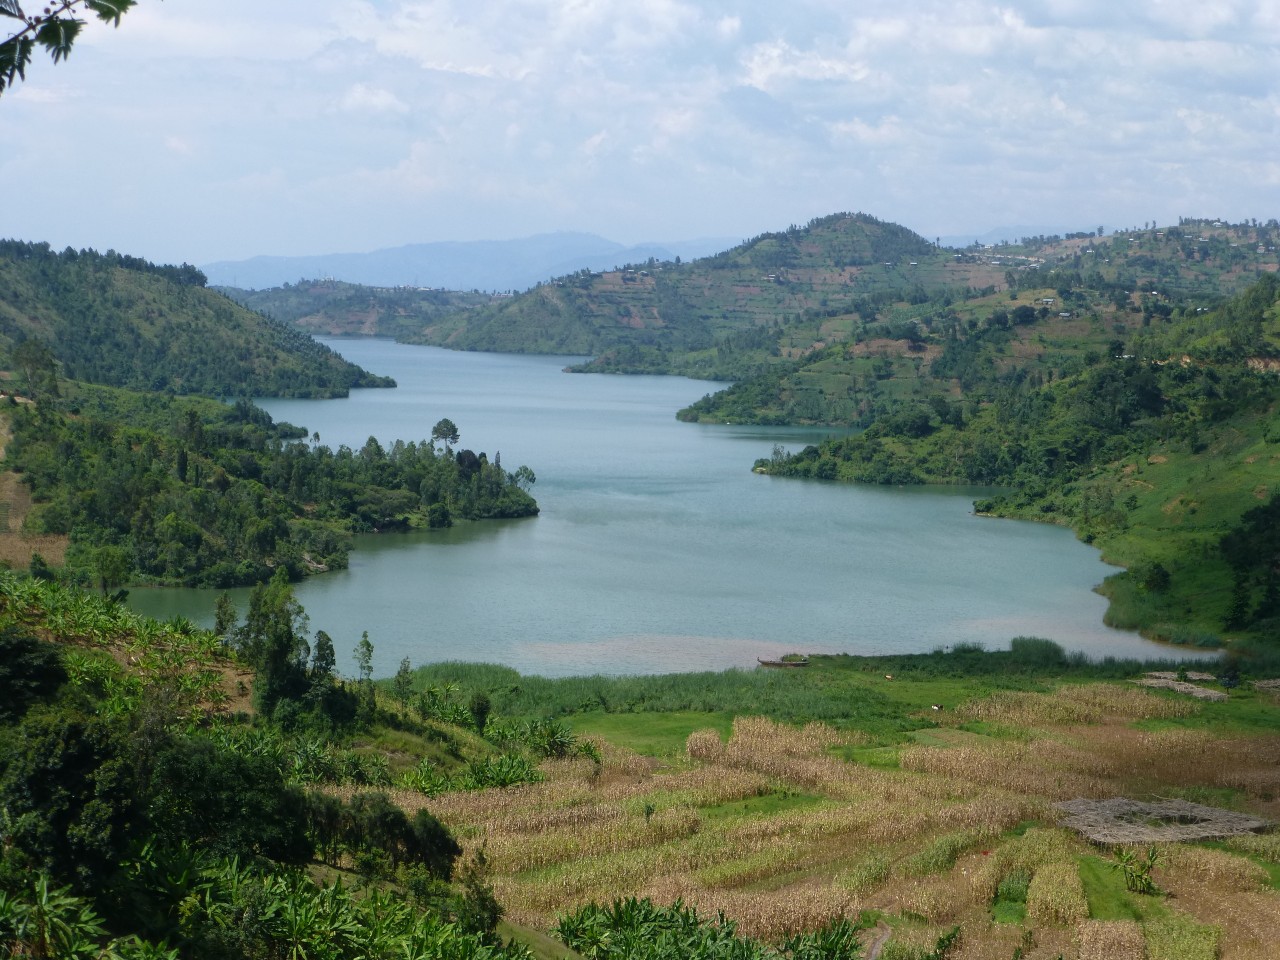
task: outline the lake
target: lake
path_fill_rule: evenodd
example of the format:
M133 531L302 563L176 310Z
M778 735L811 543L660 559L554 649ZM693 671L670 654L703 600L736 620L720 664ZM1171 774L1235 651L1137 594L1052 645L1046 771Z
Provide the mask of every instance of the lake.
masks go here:
M565 374L561 369L576 358L462 353L376 340L323 340L366 370L396 377L398 389L355 391L347 400L260 400L273 417L304 426L329 446L425 439L444 416L458 424L462 447L499 455L507 471L524 464L534 469L540 517L459 524L448 530L359 536L347 570L312 577L294 588L315 629L333 636L342 671L355 674L351 651L365 629L375 647L375 675L390 675L405 656L415 665L447 659L494 662L542 675L647 673L729 668L792 652L924 652L966 641L997 649L1019 634L1046 637L1093 656L1169 655L1169 649L1102 624L1106 601L1091 591L1111 570L1068 530L1050 525L975 517L970 504L979 490L859 486L758 476L750 468L778 443L795 450L828 434L822 430L683 424L674 411L721 385L679 378ZM139 611L165 619L178 613L211 626L215 590L136 589L129 600ZM231 591L243 616L248 590Z

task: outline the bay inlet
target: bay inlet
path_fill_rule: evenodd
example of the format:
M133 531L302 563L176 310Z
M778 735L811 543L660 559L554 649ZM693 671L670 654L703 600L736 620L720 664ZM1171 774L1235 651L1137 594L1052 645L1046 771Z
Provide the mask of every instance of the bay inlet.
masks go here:
M1095 551L1058 526L975 517L970 503L980 491L949 488L884 488L755 476L750 466L779 444L794 450L830 435L828 430L680 424L673 413L720 385L680 378L564 374L572 358L462 353L376 340L324 340L356 364L397 379L398 389L355 391L347 400L260 400L273 417L301 425L331 447L428 439L433 423L446 416L459 426L461 447L499 457L504 468L532 467L541 516L520 520L461 523L448 530L359 536L348 569L312 577L294 587L311 625L333 636L342 672L355 673L350 651L366 629L375 646L375 674L390 675L404 656L414 664L450 659L495 662L540 675L651 673L745 667L788 652L836 653L924 652L965 642L1000 649L1017 635L1046 637L1092 656L1169 656L1169 649L1102 624L1106 601L1092 590L1111 571ZM129 600L140 611L163 619L178 614L211 625L217 590L136 589ZM231 591L243 616L248 590Z

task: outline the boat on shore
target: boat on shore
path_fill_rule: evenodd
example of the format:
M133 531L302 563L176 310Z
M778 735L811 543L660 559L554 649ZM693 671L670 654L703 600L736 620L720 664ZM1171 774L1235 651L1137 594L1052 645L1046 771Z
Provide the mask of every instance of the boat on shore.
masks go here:
M769 659L757 658L758 664L765 667L805 667L809 665L809 658L806 656L790 659Z

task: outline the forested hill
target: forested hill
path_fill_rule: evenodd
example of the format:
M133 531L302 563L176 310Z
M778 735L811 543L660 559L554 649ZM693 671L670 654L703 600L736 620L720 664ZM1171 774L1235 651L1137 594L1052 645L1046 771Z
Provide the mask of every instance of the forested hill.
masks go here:
M314 334L379 336L401 339L415 336L423 329L436 323L446 314L496 303L500 299L493 294L410 287L373 287L331 280L303 280L264 290L248 290L227 287L218 289L245 307Z
M263 395L309 397L343 396L353 387L395 386L389 378L375 376L348 362L292 326L263 317L206 288L204 275L192 266L158 266L137 258L92 250L55 252L47 244L0 240L0 352L12 355L22 343L33 344L23 352L27 366L55 361L62 377L108 385L214 396Z
M833 297L847 307L866 284L854 285L854 278L870 269L874 287L888 268L892 284L899 268L908 269L911 260L934 255L933 245L907 229L861 214L841 214L815 220L806 226L760 236L721 254L687 263L649 261L624 269L601 273L582 270L491 306L448 316L410 339L464 349L605 355L602 368L644 369L712 375L724 372L714 356L686 362L671 355L713 349L728 336L739 335L770 348L776 344L780 327L811 308L827 306Z

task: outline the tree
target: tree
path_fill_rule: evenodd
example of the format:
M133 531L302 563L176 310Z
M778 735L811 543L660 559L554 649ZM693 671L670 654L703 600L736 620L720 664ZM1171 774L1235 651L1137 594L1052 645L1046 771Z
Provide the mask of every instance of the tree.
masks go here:
M469 701L469 711L478 734L483 735L491 709L491 701L487 694L482 691L476 691Z
M28 338L14 348L12 358L14 366L20 371L27 395L34 399L41 399L47 396L58 396L57 377L57 362L51 349L41 341ZM1 9L6 0L0 0Z
M215 621L214 632L224 643L228 641L239 617L234 602L228 593L222 592L215 601Z
M371 682L372 675L372 661L374 650L367 631L364 631L360 640L356 646L354 655L358 668L359 679L363 683Z
M17 627L11 626L0 630L0 689L5 692L0 701L0 722L5 722L22 715L31 703L50 697L67 678L59 648Z
M90 10L99 20L118 26L122 15L136 4L136 0L56 0L48 5L37 15L27 16L17 0L0 0L0 17L11 18L19 23L0 44L0 95L8 87L12 87L16 78L25 80L25 70L37 45L48 51L55 63L67 57L84 24L76 15L81 10Z
M407 704L412 691L412 666L409 658L405 656L400 663L396 674L393 680L393 688L396 698L403 704Z
M460 436L457 426L449 419L445 418L437 422L431 433L432 442L439 440L444 444L446 454L450 449L450 445L459 442Z
M331 637L324 630L320 630L316 633L313 647L311 673L313 684L322 680L327 682L332 676L336 667L336 658L335 651Z
M306 638L307 617L301 605L293 595L285 569L279 568L269 583L257 585L251 593L245 623L238 632L238 647L256 670L254 689L255 706L263 715L270 716L281 699L300 697L304 691L305 665L309 650Z
M127 581L132 569L132 556L129 550L121 546L110 545L99 547L95 552L94 561L99 585L103 598L107 598ZM123 595L127 595L127 591L120 591L119 599L123 599Z

